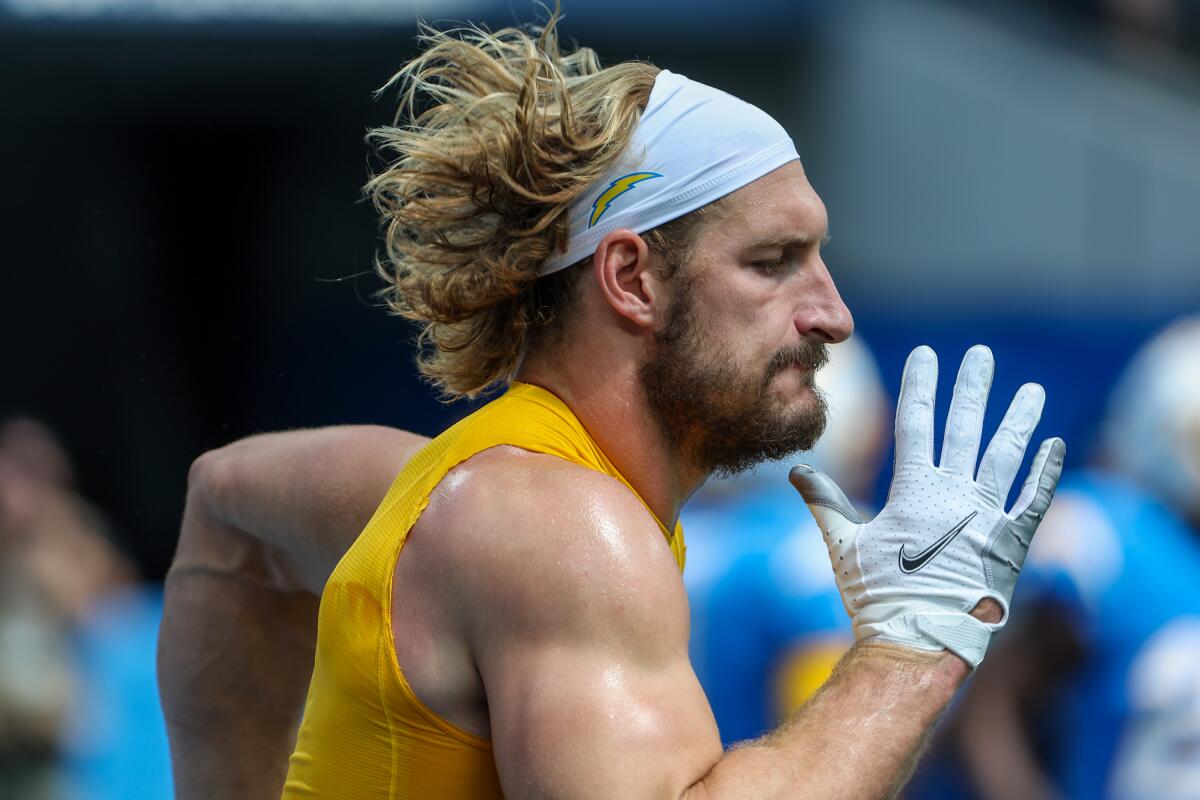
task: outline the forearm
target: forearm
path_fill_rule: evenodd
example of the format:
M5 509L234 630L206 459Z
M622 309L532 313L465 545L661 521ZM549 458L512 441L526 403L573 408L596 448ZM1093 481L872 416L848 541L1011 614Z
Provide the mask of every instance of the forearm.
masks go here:
M160 633L158 659L159 685L171 749L176 795L180 799L220 797L279 798L311 673L319 598L282 581L264 546L212 516L195 492L190 492L176 559L166 580L164 618Z
M894 796L910 775L929 730L967 674L967 667L959 658L948 653L926 653L888 645L857 645L848 652L829 681L788 723L766 737L730 751L690 793L687 800L716 800L805 796L809 798L888 798Z

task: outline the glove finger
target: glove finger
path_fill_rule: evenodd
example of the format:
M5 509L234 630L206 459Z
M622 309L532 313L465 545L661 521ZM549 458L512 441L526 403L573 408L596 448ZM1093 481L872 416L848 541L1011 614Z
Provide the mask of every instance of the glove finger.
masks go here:
M842 490L833 480L819 471L807 465L797 465L790 470L789 479L802 496L827 540L831 544L850 537L858 525L862 524L862 519Z
M998 505L1004 506L1033 431L1039 421L1045 400L1045 391L1039 384L1027 383L1018 390L1000 425L981 459L977 480L980 485Z
M1036 455L1028 477L1009 517L1011 521L996 531L985 552L985 558L992 563L991 584L1003 597L1011 597L1016 582L1027 556L1033 535L1049 505L1062 470L1065 445L1061 439L1053 438L1043 441Z
M940 462L941 469L968 477L973 475L978 457L986 405L994 372L994 359L990 349L982 345L976 345L968 350L962 362L955 384L946 423Z
M934 409L938 369L936 353L927 346L922 345L913 350L906 362L897 403L896 420L896 468L913 461L933 466L933 443Z
M1065 444L1062 439L1055 437L1042 442L1021 492L1010 513L1015 519L1014 525L1027 544L1049 507L1062 472L1065 455Z

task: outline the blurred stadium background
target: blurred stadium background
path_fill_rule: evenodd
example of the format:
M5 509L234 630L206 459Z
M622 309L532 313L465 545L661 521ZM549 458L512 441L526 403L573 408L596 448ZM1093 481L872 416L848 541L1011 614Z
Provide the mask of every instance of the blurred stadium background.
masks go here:
M21 415L44 422L76 466L60 497L83 495L96 510L87 516L150 585L161 580L173 551L189 462L203 451L259 430L371 421L433 434L469 409L442 405L413 373L410 328L385 314L374 296L375 219L358 194L369 165L364 130L391 119L391 100L371 95L415 50L416 21L471 20L495 27L536 18L535 5L504 0L0 0L0 134L4 288L0 292L0 420ZM636 56L727 90L768 109L792 131L814 185L831 211L828 261L893 398L904 357L918 343L934 345L948 374L969 344L986 342L997 355L996 398L1008 398L1025 379L1043 383L1050 398L1040 432L1066 438L1072 467L1088 461L1110 387L1138 345L1176 315L1200 308L1200 6L1189 0L1010 0L881 2L564 0L563 32L598 51L607 64ZM55 760L62 746L45 734L32 746L0 724L0 774ZM100 782L139 769L126 763L75 782L66 796L111 797ZM161 775L127 780L120 797L161 796ZM62 789L4 783L0 797L54 797ZM61 656L73 670L80 642L71 628ZM990 408L989 429L999 421L1004 401ZM873 501L881 503L885 482L876 478Z

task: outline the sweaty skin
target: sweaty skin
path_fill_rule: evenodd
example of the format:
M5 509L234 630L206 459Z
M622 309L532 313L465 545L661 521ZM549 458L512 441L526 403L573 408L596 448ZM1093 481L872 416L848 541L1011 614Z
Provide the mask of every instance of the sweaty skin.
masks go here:
M852 647L829 682L787 724L763 739L723 753L713 717L688 661L688 607L681 576L658 527L632 492L605 475L551 457L498 446L459 465L438 485L397 561L393 601L397 658L418 698L455 725L491 739L504 793L508 798L867 798L892 796L906 778L928 728L969 671L963 661L951 654L869 644ZM193 467L179 553L168 579L159 668L179 797L278 797L311 665L316 593L408 457L421 443L420 437L380 428L337 428L257 436L204 456ZM531 350L519 377L560 396L655 513L669 524L707 474L681 456L646 407L637 375L669 313L670 292L640 236L620 229L602 240L562 341ZM852 324L819 253L827 226L823 207L795 161L727 197L717 221L700 236L691 265L696 301L705 312L704 335L738 363L760 371L774 353L800 339L832 343L848 337ZM785 369L768 388L783 411L813 401L804 376ZM998 621L998 605L976 613Z
M546 456L501 447L472 459L444 482L399 562L397 576L418 582L396 592L396 601L421 603L397 637L398 659L418 695L442 716L471 732L492 737L507 796L764 797L795 787L815 797L886 797L905 776L922 735L968 670L956 657L859 644L843 659L834 678L782 728L767 739L722 755L714 721L686 660L687 607L677 570L659 532L629 492L608 478ZM202 456L192 471L179 553L169 578L159 669L179 797L278 797L311 669L317 590L371 512L401 461L424 440L385 428L347 427L262 435ZM495 525L455 500L518 504L524 480L549 481L539 496L570 490L579 501L553 509L545 526ZM472 582L469 596L494 602L463 603L460 582L443 580L488 560L486 590ZM579 535L553 557L542 536L562 523L578 524ZM482 681L463 666L460 634L479 644ZM450 618L467 609L454 635L428 610L446 602ZM434 520L450 524L439 538L426 534ZM1000 611L993 605L982 616L996 621ZM323 462L328 473L306 468Z

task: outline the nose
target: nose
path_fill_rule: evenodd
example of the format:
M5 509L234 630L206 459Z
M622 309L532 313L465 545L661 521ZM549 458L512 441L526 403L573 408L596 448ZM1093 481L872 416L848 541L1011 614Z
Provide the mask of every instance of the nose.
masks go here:
M802 306L796 311L795 322L798 332L806 338L832 344L846 340L854 331L854 322L851 313L842 299L824 262L818 259L814 269L809 273L813 281L801 291Z

